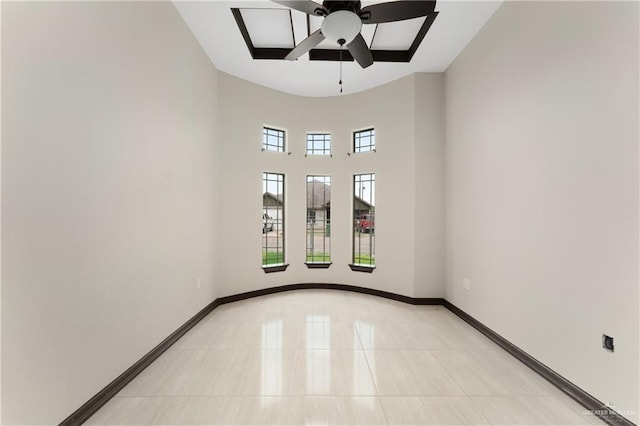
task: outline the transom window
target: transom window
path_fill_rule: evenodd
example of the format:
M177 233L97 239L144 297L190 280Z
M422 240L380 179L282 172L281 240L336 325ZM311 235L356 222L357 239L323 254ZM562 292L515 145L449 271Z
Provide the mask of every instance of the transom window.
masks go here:
M307 133L307 146L306 151L307 155L331 155L331 134L327 133Z
M373 128L363 130L354 132L353 135L354 151L355 153L371 151L375 151L375 132L374 128Z
M307 209L306 217L307 221L306 238L306 263L308 267L328 267L331 261L331 257L330 253L331 249L330 205L331 197L331 176L307 176Z
M263 140L262 142L263 150L275 151L280 152L284 152L285 144L285 131L277 129L267 127L263 127Z

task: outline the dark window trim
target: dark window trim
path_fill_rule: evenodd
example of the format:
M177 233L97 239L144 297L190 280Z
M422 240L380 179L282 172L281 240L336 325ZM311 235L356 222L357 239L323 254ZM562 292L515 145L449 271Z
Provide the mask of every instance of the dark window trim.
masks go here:
M282 152L282 153L286 152L287 134L286 130L266 125L262 125L262 133L263 139L265 131L270 131L282 133L282 149L268 149L265 145L264 140L262 143L262 151L278 152ZM266 146L276 146L277 148L281 148L276 145L267 145Z
M352 253L351 262L349 265L352 271L369 272L376 268L375 257L373 259L373 264L356 264L356 247L355 238L356 234L355 223L356 219L355 214L355 204L352 209L352 231L351 235L352 245ZM357 174L353 175L352 197L355 203L356 195L355 186L358 176L364 176L368 175L373 177L368 183L375 182L375 172L367 173ZM375 249L370 246L369 255L375 256ZM375 235L375 223L374 225L374 229L369 231L369 236ZM375 206L371 206L373 210L373 214L375 219ZM361 233L358 239L359 243L358 248L360 248L360 243ZM363 202L365 201L359 197ZM357 251L361 254L363 253Z
M290 264L281 264L283 265L279 265L263 266L262 268L265 273L282 272L286 270L289 265Z
M285 180L286 176L284 173L272 172L263 172L263 182L265 176L270 174L282 176L282 245L283 261L287 260L286 259L286 223L285 219L286 215L286 204L287 202L285 194L286 190L286 182ZM260 265L265 271L265 273L282 271L286 270L288 264L277 264L273 265ZM261 242L261 250L265 250L264 242ZM263 206L263 212L264 210L264 204Z
M332 262L305 262L305 265L310 269L328 269L332 264Z
M305 254L305 263L308 268L328 268L331 264L331 248L330 225L331 221L330 216L330 194L327 200L327 194L326 187L331 188L331 175L306 175L305 181L306 181L305 199L306 207L306 218L307 222L305 230L306 247ZM315 201L315 182L322 183L324 187L322 195L322 206L324 206L325 212L324 217L317 221L322 225L318 230L322 231L321 245L315 246L316 214L313 203L309 206L310 194L312 201ZM322 255L317 257L316 262L316 247ZM314 231L313 237L309 235L309 230ZM309 241L315 241L310 246ZM309 219L313 216L312 223ZM311 187L311 195L309 192ZM311 255L311 260L308 256Z
M350 267L352 271L361 272L372 273L375 268L376 270L376 266L370 266L353 264L349 264L349 268Z
M408 50L371 50L374 62L410 62L432 25L439 12L434 12L428 15ZM254 60L283 60L289 53L292 49L278 48L256 48L253 44L244 21L241 14L240 8L231 8L232 13L248 49L249 53ZM340 61L340 49L313 49L309 51L309 60ZM342 61L353 61L353 58L348 51L344 50L342 56ZM307 24L307 30L309 33L309 21Z
M369 127L364 129L354 130L352 133L352 152L358 154L370 152L376 152L375 133L375 127ZM373 132L373 136L374 140L373 145L366 145L371 147L372 148L366 151L357 151L356 148L356 135L360 133L364 133L365 132Z
M324 157L331 156L332 152L332 132L307 132L306 137L305 156L311 156ZM314 137L317 137L322 135L323 139L322 140L323 148L317 150L313 148L313 142L317 142ZM310 136L312 139L312 147L310 151L309 148ZM326 147L327 143L329 146L328 150Z

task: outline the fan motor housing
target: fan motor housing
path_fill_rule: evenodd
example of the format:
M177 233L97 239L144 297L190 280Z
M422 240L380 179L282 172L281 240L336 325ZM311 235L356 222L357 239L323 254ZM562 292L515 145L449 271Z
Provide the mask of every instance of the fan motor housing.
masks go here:
M345 10L353 12L357 14L361 11L361 0L355 1L324 1L323 4L324 8L330 13L341 10Z

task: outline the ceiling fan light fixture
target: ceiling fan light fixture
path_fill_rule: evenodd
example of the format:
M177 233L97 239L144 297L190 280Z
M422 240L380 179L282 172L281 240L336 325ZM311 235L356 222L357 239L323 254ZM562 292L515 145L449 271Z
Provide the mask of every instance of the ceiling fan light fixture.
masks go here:
M332 13L325 17L321 26L321 31L325 38L335 43L342 39L348 44L360 33L362 25L361 18L356 14L350 11L344 10L340 10Z

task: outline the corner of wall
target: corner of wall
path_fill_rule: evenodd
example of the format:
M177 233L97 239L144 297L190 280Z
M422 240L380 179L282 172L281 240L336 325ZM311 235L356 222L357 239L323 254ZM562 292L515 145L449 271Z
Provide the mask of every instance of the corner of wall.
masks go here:
M414 222L413 226L415 238L414 259L414 297L445 297L444 259L445 240L444 229L445 224L444 195L444 151L445 147L444 128L444 75L440 73L417 73L413 75L414 81L414 142L415 192L413 197L415 201Z

